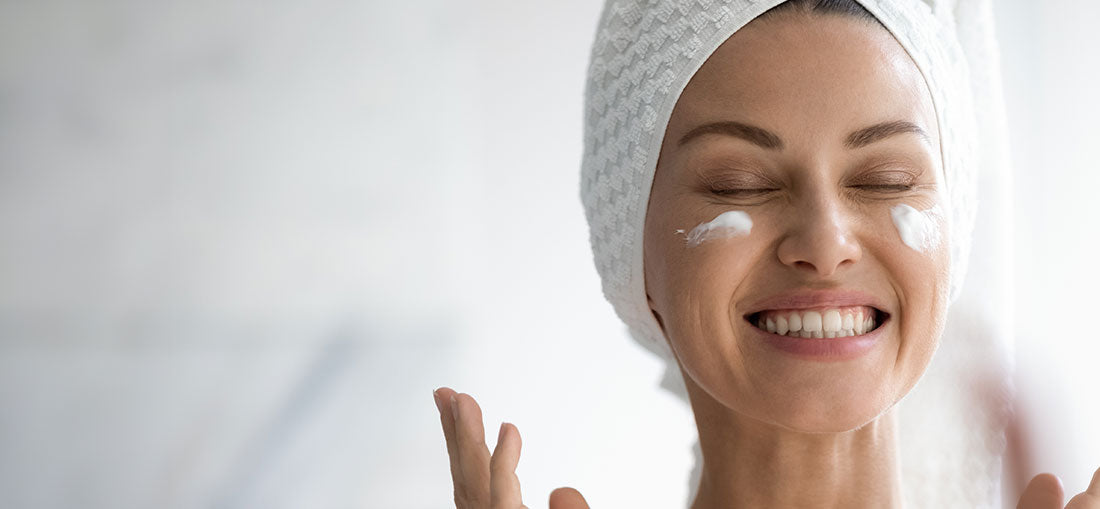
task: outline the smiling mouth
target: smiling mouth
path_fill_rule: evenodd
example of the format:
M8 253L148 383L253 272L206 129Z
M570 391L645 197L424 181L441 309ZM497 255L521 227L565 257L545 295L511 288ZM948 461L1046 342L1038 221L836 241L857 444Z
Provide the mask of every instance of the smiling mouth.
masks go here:
M890 314L870 306L849 306L847 307L828 307L811 309L783 310L767 310L745 315L744 319L752 326L772 334L800 338L837 338L859 336L867 334L882 327L889 318Z

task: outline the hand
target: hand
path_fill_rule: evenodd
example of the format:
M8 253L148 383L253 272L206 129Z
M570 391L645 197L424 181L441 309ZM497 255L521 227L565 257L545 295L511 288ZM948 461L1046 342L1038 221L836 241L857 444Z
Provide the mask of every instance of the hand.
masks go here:
M475 400L467 394L458 394L450 388L443 387L434 391L434 399L439 412L447 446L454 489L454 498L457 509L527 509L521 499L520 484L515 472L519 459L521 447L521 439L517 428L509 423L502 423L495 449L491 456L486 445L481 409ZM580 493L571 488L558 488L551 493L549 503L550 509L590 509Z
M1064 491L1060 480L1052 474L1046 473L1036 476L1030 481L1019 502L1017 509L1063 509ZM1073 497L1064 509L1100 509L1100 470L1097 469L1086 491Z

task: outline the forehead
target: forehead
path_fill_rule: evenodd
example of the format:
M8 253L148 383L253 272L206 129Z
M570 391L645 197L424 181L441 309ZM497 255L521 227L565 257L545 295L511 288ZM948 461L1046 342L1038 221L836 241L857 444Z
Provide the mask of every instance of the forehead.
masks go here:
M678 136L691 127L707 121L734 120L761 126L793 142L840 137L855 129L884 120L909 120L924 128L938 145L939 136L931 94L915 63L886 29L868 21L837 15L794 14L753 21L734 34L715 51L692 78L678 100L670 119L667 136Z

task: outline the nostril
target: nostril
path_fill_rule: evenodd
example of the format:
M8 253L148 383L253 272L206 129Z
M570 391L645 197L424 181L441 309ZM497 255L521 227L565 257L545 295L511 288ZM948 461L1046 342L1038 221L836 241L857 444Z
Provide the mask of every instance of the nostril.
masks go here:
M811 270L815 270L815 266L811 263L807 261L796 261L794 266L799 267L806 268Z

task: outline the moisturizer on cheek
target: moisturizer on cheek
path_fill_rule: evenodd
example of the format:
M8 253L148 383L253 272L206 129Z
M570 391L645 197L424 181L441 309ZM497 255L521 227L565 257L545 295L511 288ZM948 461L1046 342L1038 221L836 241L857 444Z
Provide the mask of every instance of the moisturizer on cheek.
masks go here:
M901 204L892 208L891 215L894 223L903 242L912 249L926 253L937 248L940 238L939 230L942 220L942 214L937 206L924 211L919 211L908 205Z
M753 223L748 214L742 211L729 211L719 215L709 222L700 224L691 230L686 236L687 243L689 247L697 246L705 241L721 238L727 238L746 235L750 233ZM677 233L684 233L684 230L677 230Z

